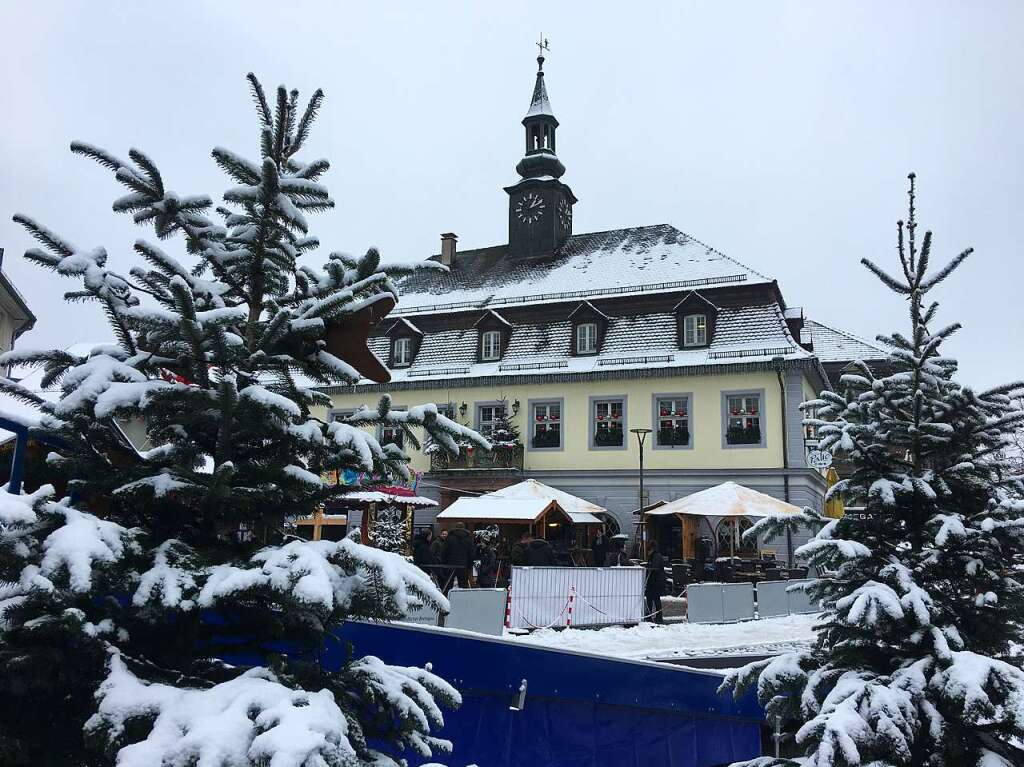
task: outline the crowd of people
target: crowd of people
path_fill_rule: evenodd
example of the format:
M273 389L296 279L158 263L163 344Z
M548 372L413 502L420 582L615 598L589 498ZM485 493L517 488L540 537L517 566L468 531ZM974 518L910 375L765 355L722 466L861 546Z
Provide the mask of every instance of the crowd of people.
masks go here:
M556 566L563 564L548 539L533 536L529 530L524 530L511 546L500 540L497 528L488 528L471 532L459 521L451 530L445 529L436 534L432 528L422 528L415 536L412 547L414 563L430 574L446 593L455 584L460 588L469 588L471 584L481 588L494 588L498 583L501 566L505 561L512 565L533 567ZM665 559L655 541L648 542L646 562L647 573L644 592L647 618L656 622L662 622L661 598L666 592ZM627 536L622 534L609 536L603 530L595 537L591 550L594 565L608 567L628 566L632 563L626 552ZM475 567L475 584L472 578Z

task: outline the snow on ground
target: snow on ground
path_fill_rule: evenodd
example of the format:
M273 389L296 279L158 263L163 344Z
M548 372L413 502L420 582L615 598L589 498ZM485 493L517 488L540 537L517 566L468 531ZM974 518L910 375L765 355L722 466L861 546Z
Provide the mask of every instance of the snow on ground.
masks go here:
M541 629L527 635L505 635L523 643L629 659L664 659L705 655L755 653L762 651L768 654L780 652L810 643L815 637L814 626L818 615L794 615L728 624L691 624L687 623L659 624L643 623L630 627L614 626L601 629Z

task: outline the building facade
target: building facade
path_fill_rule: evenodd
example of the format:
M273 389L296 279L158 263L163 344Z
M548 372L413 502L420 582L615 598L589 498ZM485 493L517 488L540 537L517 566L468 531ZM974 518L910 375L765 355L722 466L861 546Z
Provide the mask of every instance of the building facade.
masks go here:
M801 309L788 306L776 281L667 224L576 235L571 227L576 196L562 179L566 169L556 155L556 127L539 58L534 93L525 119L525 154L516 167L521 180L506 188L509 226L507 244L459 252L455 234L442 234L441 253L431 256L448 270L425 270L398 281L399 304L370 339L371 350L389 367L390 383L328 388L334 404L329 417L341 417L389 392L395 409L433 401L454 419L488 435L504 416L517 428L522 445L479 456L468 450L456 460L403 444L421 478L418 492L440 499L442 508L460 494L485 492L531 477L610 509L623 532L633 532L635 509L652 501L673 499L731 480L799 505L821 508L825 486L821 472L806 465L807 440L799 405L830 385L826 364L838 371L853 358L836 338L853 337L804 320ZM644 499L639 494L640 437L632 429L651 429L644 439ZM817 334L828 351L826 360L814 350ZM401 441L401 434L379 433L382 442Z

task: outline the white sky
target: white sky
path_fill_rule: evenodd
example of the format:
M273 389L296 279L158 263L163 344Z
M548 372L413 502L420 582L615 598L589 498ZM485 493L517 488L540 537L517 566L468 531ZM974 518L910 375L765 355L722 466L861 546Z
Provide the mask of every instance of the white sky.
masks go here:
M456 231L463 249L505 242L508 185L522 151L521 119L529 104L539 32L551 40L546 77L559 128L558 149L577 197L574 230L582 232L667 222L778 280L790 305L802 305L810 316L868 337L906 326L903 303L868 275L858 261L865 255L894 268L895 221L905 215L906 172L918 172L920 224L935 231L935 263L973 245L977 252L940 292L943 320L966 325L947 351L961 360L963 380L985 386L1024 376L1016 345L1022 336L1020 215L1024 192L1024 45L1024 2L700 3L461 3L243 2L7 3L0 7L0 27L6 30L0 74L0 246L7 248L3 266L40 318L24 346L50 346L109 337L98 310L62 304L62 291L76 287L22 261L30 239L9 219L16 211L30 214L82 247L104 244L117 268L128 270L135 238L152 236L109 210L121 190L107 171L67 151L71 139L88 140L123 156L136 145L158 161L168 186L180 194L207 193L216 199L228 185L208 154L216 144L256 157L258 133L243 74L255 70L269 90L281 82L307 93L323 86L328 98L305 157L326 156L334 166L326 178L338 208L312 220L325 250L360 251L373 244L392 260L421 259L439 250L439 232Z

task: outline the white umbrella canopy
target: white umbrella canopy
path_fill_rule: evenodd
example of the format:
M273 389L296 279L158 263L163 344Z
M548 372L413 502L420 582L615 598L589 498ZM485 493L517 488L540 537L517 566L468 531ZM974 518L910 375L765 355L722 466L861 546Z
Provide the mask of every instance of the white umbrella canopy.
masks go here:
M730 481L670 502L658 508L646 512L646 516L690 515L705 517L715 522L724 518L782 516L800 514L802 508Z

